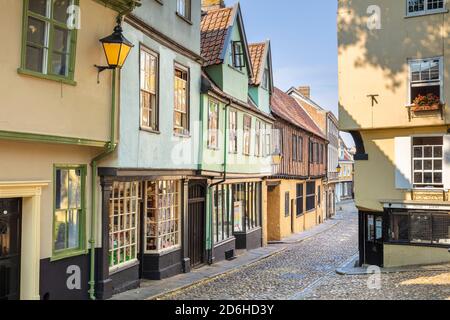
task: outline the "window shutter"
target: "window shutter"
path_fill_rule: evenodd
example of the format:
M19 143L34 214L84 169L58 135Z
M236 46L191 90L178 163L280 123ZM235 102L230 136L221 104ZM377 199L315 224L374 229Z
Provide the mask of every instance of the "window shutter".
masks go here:
M395 137L395 179L396 189L412 189L412 156L411 137Z
M443 172L443 177L444 187L446 190L450 190L450 135L444 135L444 151Z

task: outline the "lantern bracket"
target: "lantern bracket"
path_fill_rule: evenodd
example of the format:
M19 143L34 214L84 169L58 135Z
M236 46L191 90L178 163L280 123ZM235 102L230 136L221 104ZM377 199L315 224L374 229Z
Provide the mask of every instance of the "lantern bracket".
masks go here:
M101 73L106 70L111 70L115 69L115 68L108 66L104 66L94 65L94 67L96 67L98 71L97 78L97 84L101 83L100 82L100 73Z

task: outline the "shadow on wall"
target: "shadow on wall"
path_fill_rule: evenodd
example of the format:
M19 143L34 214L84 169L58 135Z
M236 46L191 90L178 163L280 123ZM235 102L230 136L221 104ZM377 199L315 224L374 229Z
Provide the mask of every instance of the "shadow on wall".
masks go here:
M444 47L448 47L450 42L446 37L450 32L450 24L446 23L447 15L438 15L430 16L425 19L405 19L405 1L379 0L363 1L341 0L339 5L338 18L339 40L338 53L342 54L344 50L354 47L359 49L360 56L356 57L353 65L357 68L363 68L369 65L383 69L386 81L386 89L395 92L402 84L403 79L399 80L398 75L405 72L407 67L406 61L399 61L400 53L397 55L393 54L393 49L402 52L407 53L409 57L427 57L427 52L439 52L444 51ZM379 20L381 29L374 28L372 31L368 26L369 19L373 18L374 11L368 13L369 5L378 7L380 11ZM395 30L404 30L404 32L395 32Z

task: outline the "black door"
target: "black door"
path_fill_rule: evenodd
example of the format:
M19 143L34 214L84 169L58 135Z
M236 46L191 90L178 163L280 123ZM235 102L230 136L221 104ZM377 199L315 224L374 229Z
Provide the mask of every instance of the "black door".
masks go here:
M365 260L366 264L379 266L383 266L384 261L383 256L383 218L382 214L366 214L365 221Z
M189 222L188 227L188 235L189 257L193 268L201 266L205 261L205 224L206 194L206 186L202 183L196 183L198 182L189 184L188 217Z
M0 199L0 300L18 300L20 297L20 246L21 224L21 203L20 199Z

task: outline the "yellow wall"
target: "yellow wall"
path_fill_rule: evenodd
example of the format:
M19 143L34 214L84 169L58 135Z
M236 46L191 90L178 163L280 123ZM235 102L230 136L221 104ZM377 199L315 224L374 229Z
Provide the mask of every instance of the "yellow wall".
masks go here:
M321 192L321 205L317 206L316 210L310 211L299 217L296 217L296 204L295 206L296 188L297 184L302 183L304 184L304 191L306 196L306 185L305 181L293 180L282 180L280 185L274 188L269 188L268 193L268 237L269 241L276 241L288 237L292 234L292 219L290 214L287 218L285 215L285 193L290 192L290 213L295 216L294 227L294 233L299 233L308 230L317 225L325 220L326 209L325 207L326 203L323 197L324 185L322 184L322 180L316 180L316 195L320 186ZM306 197L304 197L304 203L303 207L306 208Z
M395 199L396 200L411 200L411 192L396 189L395 182L396 161L395 158L395 136L409 136L419 134L432 134L438 133L445 134L447 130L446 127L434 127L432 128L392 129L363 131L362 136L364 140L366 151L369 155L369 161L355 161L355 199L357 207L366 210L383 211L383 207L379 200Z
M384 245L384 267L393 267L419 265L428 265L444 263L450 263L450 255L447 248L437 248L413 246L391 245Z
M115 12L91 0L81 0L81 28L78 33L78 38L76 51L75 86L18 74L17 70L20 66L22 42L23 0L1 0L0 5L0 20L4 27L0 28L0 37L2 41L2 53L0 57L0 92L2 99L0 111L0 130L25 132L84 138L94 140L107 141L109 137L109 117L111 102L111 72L107 71L100 75L100 84L97 84L97 71L93 64L105 64L104 54L99 39L111 34L115 23Z
M448 35L450 28L448 13L405 18L406 12L406 1L379 0L363 1L340 0L338 16L339 40L339 79L340 129L344 131L374 128L407 127L413 126L449 124L450 118L450 108L446 108L445 115L446 120L442 120L440 116L416 118L409 122L407 110L405 106L410 103L408 96L408 59L426 58L444 56L444 92L447 97L450 90L450 74L447 69L450 64L450 39ZM368 16L367 11L370 4L380 7L381 30L369 30L367 26ZM371 99L366 95L379 94L377 99L379 103L373 107Z
M8 142L0 140L0 182L42 181L50 181L49 186L42 189L40 213L40 240L40 259L50 258L52 254L53 210L53 164L66 165L89 165L90 161L98 152L94 149L83 147L57 145L33 143ZM89 204L91 199L90 176L90 171L88 166L88 175L86 179L86 212L87 216L86 223L86 234L89 234L90 210Z

